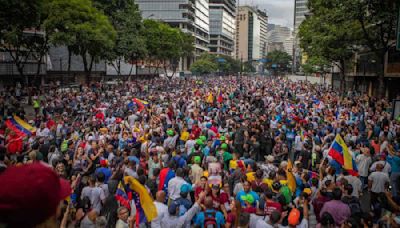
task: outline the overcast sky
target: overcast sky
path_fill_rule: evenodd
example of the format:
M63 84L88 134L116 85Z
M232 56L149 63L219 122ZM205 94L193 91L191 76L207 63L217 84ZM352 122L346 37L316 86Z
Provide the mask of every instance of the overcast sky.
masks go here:
M294 18L293 20L294 6L294 0L238 0L240 5L248 4L249 5L258 5L260 9L266 9L269 17L269 23L273 24L277 24L293 28L293 24Z

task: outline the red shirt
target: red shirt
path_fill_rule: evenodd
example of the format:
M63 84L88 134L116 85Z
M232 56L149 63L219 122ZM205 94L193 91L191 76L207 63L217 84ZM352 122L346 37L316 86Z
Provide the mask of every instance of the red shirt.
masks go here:
M51 119L49 119L46 124L46 126L49 130L50 129L54 126L55 126L55 122Z
M264 211L266 215L271 215L273 211L278 210L276 211L282 212L282 207L280 203L273 201L271 201L267 200L265 204Z
M10 135L7 137L6 144L8 143L7 148L7 152L10 154L14 154L18 152L22 152L23 148L23 139L16 135L12 136ZM13 142L10 142L11 141Z
M195 197L196 199L203 190L204 192L204 188L203 188L199 186L198 185L195 189Z

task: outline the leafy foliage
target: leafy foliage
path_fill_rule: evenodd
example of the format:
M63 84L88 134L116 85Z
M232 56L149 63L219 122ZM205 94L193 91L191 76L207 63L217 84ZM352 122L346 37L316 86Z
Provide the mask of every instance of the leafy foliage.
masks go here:
M397 11L400 2L390 0L386 1L376 0L364 1L366 0L333 0L329 1L321 0L309 0L308 5L310 13L300 26L299 31L300 45L309 56L324 59L334 63L340 68L342 77L342 91L344 88L343 84L347 65L355 51L371 51L375 53L380 60L384 63L384 59L389 49L394 44L390 41L394 40ZM384 83L383 82L384 68L383 63L378 73L380 93L382 96Z
M177 28L173 28L165 23L154 20L144 20L146 46L148 51L148 56L150 60L156 61L163 64L165 73L167 77L172 78L176 71L179 59L185 57L191 56L194 50L194 38L191 34L187 34L183 32ZM167 71L168 67L173 70L173 75L167 75Z
M47 1L41 0L34 1L28 0L0 0L0 4L2 8L0 11L0 39L3 43L0 47L2 51L8 52L15 64L21 76L24 76L24 68L28 58L30 57L37 58L36 53L42 53L47 47L47 41L46 36L41 33L40 30L41 24L47 16L45 9L46 9ZM40 63L41 58L37 59ZM28 28L30 31L26 32Z
M110 64L114 67L119 75L121 72L121 62L133 61L145 58L147 54L147 51L145 43L145 39L143 35L144 27L142 23L142 18L138 7L133 0L114 0L110 1L100 0L94 0L94 6L99 9L102 10L109 19L116 31L116 37L114 47L106 53L106 58Z
M275 50L276 51L269 52L266 58L269 60L266 64L265 63L267 69L272 70L274 70L280 72L286 72L289 70L289 66L291 62L291 56L287 53L283 51ZM274 69L273 65L277 66Z
M53 0L50 6L49 12L49 16L45 23L46 31L51 31L51 41L55 44L66 45L71 52L82 57L85 72L88 80L89 80L92 69L93 63L106 58L111 49L113 48L116 35L116 33L112 25L106 16L98 10L92 6L91 0Z
M207 74L214 73L218 71L222 74L232 74L236 73L240 71L240 61L236 60L229 56L221 56L207 53L203 53L196 61L192 67L191 66L191 71L196 74Z

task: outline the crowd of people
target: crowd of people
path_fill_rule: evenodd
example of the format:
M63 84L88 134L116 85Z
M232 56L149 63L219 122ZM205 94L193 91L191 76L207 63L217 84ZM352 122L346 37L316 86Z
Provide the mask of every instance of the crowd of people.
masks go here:
M118 84L96 83L74 89L63 90L56 87L35 91L31 105L22 105L21 100L28 90L20 86L3 88L0 94L0 144L0 226L13 227L115 227L119 228L136 227L227 227L267 227L347 227L400 226L400 118L391 116L391 103L387 100L350 92L343 94L321 85L315 85L305 82L293 82L284 78L243 77L239 80L233 77L213 77L196 79L154 79L123 82ZM139 219L138 202L122 203L118 198L119 185L126 176L135 178L153 198L158 217L151 220ZM354 162L355 175L342 167L330 154L331 145L338 134L343 139ZM37 128L33 134L22 135L7 128L5 121L16 116Z

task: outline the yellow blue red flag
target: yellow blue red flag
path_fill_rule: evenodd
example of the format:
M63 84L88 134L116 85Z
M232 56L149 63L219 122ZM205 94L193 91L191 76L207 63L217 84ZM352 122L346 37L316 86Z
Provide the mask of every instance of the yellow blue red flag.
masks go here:
M352 156L349 151L347 146L342 138L339 134L337 134L329 150L329 156L330 156L337 162L347 171L352 175L354 176L358 176L358 171L355 162L352 157Z

